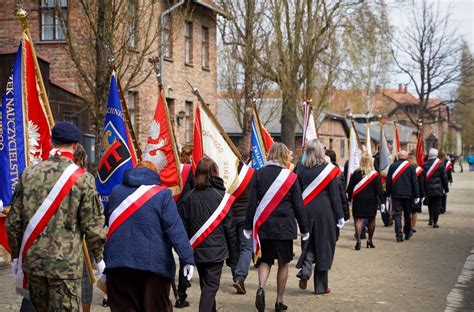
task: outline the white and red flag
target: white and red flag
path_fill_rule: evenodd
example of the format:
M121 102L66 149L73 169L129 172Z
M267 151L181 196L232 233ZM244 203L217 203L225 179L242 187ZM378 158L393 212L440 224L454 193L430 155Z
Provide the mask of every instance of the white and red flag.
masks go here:
M171 124L167 104L162 92L160 92L156 109L153 119L151 123L149 135L147 139L147 143L143 155L143 159L153 162L158 168L160 172L160 177L162 184L170 189L174 195L179 194L183 188L180 171L181 166L180 165L177 146L174 133Z
M392 150L392 154L394 158L396 157L398 152L401 150L401 146L398 128L396 123L394 120L393 125L393 137Z
M208 108L198 103L195 112L194 135L193 157L192 162L194 172L197 164L203 157L207 157L215 161L218 166L219 172L219 176L224 180L224 184L228 193L232 194L238 186L238 178L239 174L238 167L240 161L237 149L233 146L231 146L232 142L227 138L220 125L212 114Z
M303 135L302 146L305 147L307 143L308 142L314 139L318 139L318 137L314 119L314 115L313 117L311 102L309 101L304 101L302 105L303 107Z
M416 151L416 157L418 165L419 166L423 166L424 162L424 155L423 140L423 136L422 131L423 130L419 129L418 133Z
M387 176L389 167L392 162L393 159L390 152L383 125L383 121L380 124L380 144L379 165L379 171L383 178Z

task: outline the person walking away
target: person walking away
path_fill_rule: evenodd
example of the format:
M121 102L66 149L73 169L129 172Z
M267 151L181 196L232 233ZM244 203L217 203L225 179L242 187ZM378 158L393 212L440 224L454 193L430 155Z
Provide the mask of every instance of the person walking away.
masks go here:
M243 231L245 227L245 218L250 195L251 190L253 186L253 176L252 180L235 200L231 208L233 215L239 252L236 259L232 262L236 263L236 264L232 271L233 281L233 286L236 290L236 294L246 294L245 281L249 271L250 263L252 259L252 251L253 247L252 240L245 237ZM243 168L243 163L239 163L239 171Z
M100 274L105 265L102 259L102 252L105 241L104 219L93 176L74 164L73 154L82 138L80 130L69 122L59 122L52 129L51 141L53 147L50 158L25 169L15 189L10 211L6 223L8 237L13 259L12 270L17 279L17 285L21 288L26 279L30 298L37 312L50 311L79 311L79 291L81 283L83 254L81 250L83 236L94 256ZM35 223L38 218L45 222ZM59 194L56 190L62 190Z
M377 171L373 167L371 157L365 152L361 157L360 166L351 176L347 190L349 199L352 203L352 210L354 218L356 233L356 243L355 250L361 250L361 235L364 224L364 220L368 219L368 233L367 248L376 248L373 242L373 238L375 230L377 209L380 207L383 212L385 209L385 202L384 193L380 177Z
M449 155L445 155L444 152L440 152L439 155L439 159L442 160L442 165L444 166L449 185L452 185L453 181L453 174L452 176L453 170L453 163L451 160ZM444 214L446 212L447 204L447 195L445 192L442 197L442 204L440 214Z
M219 177L217 164L209 158L203 158L198 163L195 174L196 186L183 200L183 204L179 210L194 251L194 256L199 277L201 292L199 307L199 312L213 312L217 310L215 297L219 289L221 276L224 261L229 257L231 269L235 265L233 261L238 253L237 241L233 224L232 212L229 210L234 198L227 193L222 178Z
M410 164L414 166L416 168L415 171L417 176L417 180L419 189L419 195L421 199L418 203L413 202L412 211L411 222L412 228L412 233L416 233L417 231L416 229L418 214L422 212L422 210L423 200L425 196L424 187L425 176L425 172L422 167L418 166L418 163L416 159L416 155L414 154L410 154L409 156L409 160Z
M307 240L309 236L306 214L304 208L300 186L297 182L297 175L284 167L289 162L290 152L283 143L274 143L268 152L266 165L255 173L254 182L250 197L246 215L245 234L247 238L253 237L254 253L257 257L259 287L257 291L255 304L258 311L261 312L265 310L265 288L274 260L278 259L277 286L277 296L275 306L275 311L283 311L288 309L283 300L284 292L288 275L289 263L293 257L293 241L297 236L296 219L300 228L303 240Z
M339 180L338 176L340 172L339 168L330 163L326 162L324 149L319 140L310 140L307 145L305 159L297 168L298 182L303 192L303 200L305 207L307 217L309 221L309 231L310 237L308 241L302 244L303 250L297 265L300 270L297 275L300 280L299 285L301 289L306 289L308 280L312 274L312 264L316 263L314 279L314 292L317 294L327 294L331 291L328 285L328 272L331 268L333 262L335 251L337 234L335 229L340 228L344 225L344 217L341 200Z
M471 154L473 153L468 153L470 154L466 157L466 161L468 162L469 167L469 171L474 171L474 155Z
M104 255L106 266L105 272L107 280L108 302L112 311L172 311L172 305L169 296L172 281L175 276L175 265L172 248L176 251L181 261L185 263L184 274L190 280L193 274L194 266L193 253L170 190L162 185L156 165L149 161L142 161L134 168L124 171L123 183L113 188L106 211L106 217L109 228L107 242L105 246Z
M438 157L438 150L433 148L429 150L428 159L423 165L423 169L426 173L425 182L425 193L430 217L428 225L433 226L433 228L439 228L438 222L439 216L442 206L442 199L443 195L448 193L449 191L448 181L444 166L443 167L442 162Z
M336 153L332 150L326 150L325 152L326 156L328 156L332 164L338 168L339 169L339 173L337 179L339 188L339 192L341 200L342 208L344 216L344 221L346 222L350 220L350 213L349 204L346 191L346 182L344 178L344 176L337 162ZM339 227L336 228L337 233L337 237L339 237Z
M403 242L404 239L409 240L412 235L411 226L411 216L413 204L418 204L421 202L418 184L418 179L416 173L416 169L408 160L408 153L402 149L398 154L398 160L390 166L387 176L386 189L386 194L391 198L395 223L395 233L397 242ZM403 212L404 221L403 232L402 229L402 223L401 216ZM403 234L405 234L405 238L403 238Z
M186 196L195 186L195 178L191 168L190 160L186 151L185 150L186 147L183 147L183 151L179 160L186 161L181 164L180 172L183 184L183 188L181 193L173 196L178 210L179 211L183 203L183 200ZM189 306L189 302L186 300L187 296L187 288L191 287L190 282L184 273L184 267L187 265L180 260L179 267L178 284L177 288L178 294L178 298L175 303L175 308L184 308Z

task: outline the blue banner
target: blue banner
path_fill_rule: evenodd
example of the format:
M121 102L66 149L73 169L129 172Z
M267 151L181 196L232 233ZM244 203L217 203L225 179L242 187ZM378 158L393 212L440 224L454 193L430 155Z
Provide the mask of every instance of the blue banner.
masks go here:
M104 126L104 132L102 145L103 149L101 154L103 155L98 165L97 184L97 188L104 206L108 203L109 197L113 188L122 183L123 174L125 170L133 167L132 157L129 149L130 144L121 106L119 93L115 74L112 74Z
M252 116L251 126L251 148L250 155L251 163L251 167L257 169L262 168L265 164L265 157L264 152L263 143L261 140L259 133L259 129L256 123L254 116Z
M22 45L20 44L12 71L7 83L4 96L0 108L0 198L6 207L10 205L14 188L19 179L22 172L26 167L27 161L25 131L26 131L24 122L25 118L23 110L22 81Z

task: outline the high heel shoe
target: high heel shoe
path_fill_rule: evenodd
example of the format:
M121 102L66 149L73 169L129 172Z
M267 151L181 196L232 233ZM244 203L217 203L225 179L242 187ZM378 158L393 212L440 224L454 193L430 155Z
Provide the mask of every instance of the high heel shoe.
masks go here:
M361 248L361 244L360 240L358 240L355 247L355 250L360 250Z
M372 241L373 240L367 240L367 248L375 248L375 246Z

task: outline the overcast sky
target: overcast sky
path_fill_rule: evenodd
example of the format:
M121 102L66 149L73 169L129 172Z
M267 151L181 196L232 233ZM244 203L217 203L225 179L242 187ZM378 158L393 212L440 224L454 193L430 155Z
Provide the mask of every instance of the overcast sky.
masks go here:
M441 13L450 11L452 15L451 21L458 29L460 34L468 43L473 54L474 52L474 0L428 0L428 1L439 5ZM397 26L404 25L409 22L407 13L410 9L412 3L418 3L422 0L411 0L413 1L404 0L405 5L396 6L391 5L389 10L391 22L396 32ZM401 74L397 74L391 81L392 87L397 85L399 83L405 83L409 82L409 78ZM390 4L397 3L397 0L395 0ZM413 92L413 86L409 87Z

